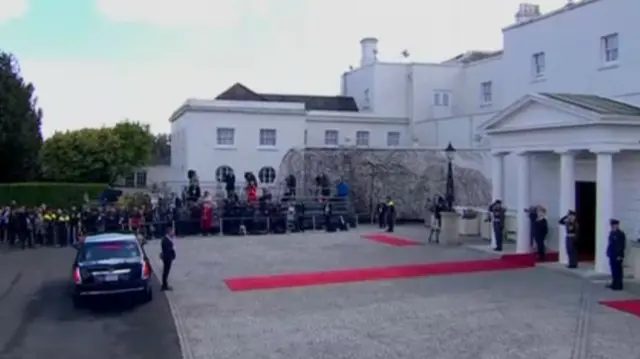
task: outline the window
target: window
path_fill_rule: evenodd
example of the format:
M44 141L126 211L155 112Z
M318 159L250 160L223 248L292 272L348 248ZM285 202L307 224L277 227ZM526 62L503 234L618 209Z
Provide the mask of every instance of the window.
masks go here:
M113 259L115 258L120 259L132 259L142 257L137 243L132 241L111 241L109 242L92 242L84 244L78 256L79 261L97 261Z
M481 103L485 105L487 104L491 104L492 102L492 81L489 81L481 83Z
M147 187L147 172L145 171L140 171L136 173L135 183L135 187L138 188L142 188Z
M131 188L135 187L136 182L135 177L135 173L133 172L125 176L124 181L124 187Z
M387 135L387 146L392 147L396 147L400 145L400 133L398 132L388 132Z
M276 146L276 130L274 129L260 129L259 140L260 147L261 146Z
M434 99L433 101L435 106L449 107L450 105L450 98L451 96L449 92L443 91L438 91L434 93Z
M304 133L304 145L307 145L308 143L308 130L305 130Z
M535 54L534 54L532 58L532 73L534 77L540 77L544 76L546 68L546 63L545 54L544 52L540 52Z
M370 132L368 131L357 131L356 134L356 146L369 146L370 136Z
M619 48L618 33L607 35L601 38L603 63L607 64L617 62L619 57Z
M339 143L338 136L339 138L339 132L336 130L326 130L325 133L325 145L338 145Z
M366 110L370 109L370 90L368 89L367 88L364 92L364 97L362 110Z
M222 165L216 169L215 175L218 182L224 182L227 175L234 175L234 172L232 168L228 166L224 165Z
M234 141L235 129L231 128L217 128L217 145L226 146L232 146L234 145Z
M269 184L275 182L276 174L276 172L274 168L270 167L266 166L268 167L263 167L259 170L258 175L258 177L261 183L265 183Z

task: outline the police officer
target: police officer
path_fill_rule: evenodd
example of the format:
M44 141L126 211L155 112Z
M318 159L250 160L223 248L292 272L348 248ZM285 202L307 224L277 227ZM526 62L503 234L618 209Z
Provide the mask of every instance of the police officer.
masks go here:
M396 210L394 201L389 196L386 198L387 226L387 232L391 233L392 232L394 231L395 221Z
M569 210L567 214L560 219L559 224L564 225L566 230L565 246L568 258L568 263L567 267L573 269L578 267L577 251L578 229L579 227L574 210Z
M501 200L497 199L490 205L488 210L491 216L492 225L496 243L495 251L502 251L504 235L505 223L505 218L506 208L502 204Z
M56 230L57 242L57 246L67 246L69 242L69 234L68 225L70 218L63 210L58 210L57 217Z
M619 221L616 219L611 219L610 222L611 230L609 234L607 252L609 260L612 282L607 287L613 290L618 291L623 289L623 265L626 243L626 235L619 227Z

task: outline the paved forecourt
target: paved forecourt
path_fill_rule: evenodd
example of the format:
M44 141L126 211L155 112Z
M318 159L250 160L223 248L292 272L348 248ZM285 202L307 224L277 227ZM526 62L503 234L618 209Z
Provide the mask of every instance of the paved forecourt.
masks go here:
M143 305L132 305L126 301L99 302L87 309L79 310L73 308L68 292L71 276L71 266L75 250L71 248L40 248L22 251L5 251L3 247L0 253L0 359L33 359L54 358L77 359L176 359L181 357L179 341L167 300L157 286L154 301Z
M495 258L489 254L458 247L450 248L434 245L394 247L360 238L361 233L376 231L372 227L330 234L319 232L299 234L233 237L185 238L176 240L177 259L172 272L173 291L168 295L181 337L183 352L188 359L267 358L363 358L421 358L430 357L442 359L523 358L527 359L637 357L640 319L599 305L598 300L627 298L629 294L608 292L600 285L540 268L456 275L240 292L231 292L222 280L229 277L250 276L450 261ZM419 240L425 230L414 227L399 227L398 231ZM147 250L159 270L159 242L148 244Z

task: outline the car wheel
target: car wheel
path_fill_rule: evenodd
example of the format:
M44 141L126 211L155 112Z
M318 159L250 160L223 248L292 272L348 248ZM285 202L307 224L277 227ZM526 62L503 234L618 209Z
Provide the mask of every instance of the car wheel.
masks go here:
M79 296L75 295L72 297L74 309L75 308L77 309L81 309L84 308L86 303L85 304L84 298L83 298Z
M142 297L142 301L145 303L151 302L153 299L153 292L152 288L148 288L144 293Z

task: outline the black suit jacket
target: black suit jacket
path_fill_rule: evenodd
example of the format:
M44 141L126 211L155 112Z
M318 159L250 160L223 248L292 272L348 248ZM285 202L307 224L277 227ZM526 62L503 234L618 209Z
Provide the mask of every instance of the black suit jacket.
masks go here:
M164 261L171 261L175 260L176 256L176 253L174 247L173 241L165 236L162 240L161 245L161 259Z

